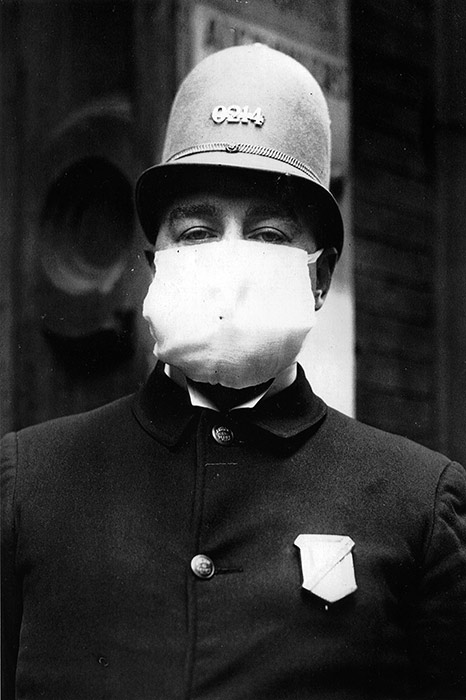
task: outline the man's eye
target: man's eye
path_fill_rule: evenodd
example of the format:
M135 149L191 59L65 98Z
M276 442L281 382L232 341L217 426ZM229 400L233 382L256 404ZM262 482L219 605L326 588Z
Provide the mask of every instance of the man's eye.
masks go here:
M248 238L253 240L257 240L268 243L286 243L290 242L290 238L282 231L278 229L269 227L264 227L255 229L249 234Z
M179 236L179 241L194 241L196 242L212 238L214 238L216 234L212 229L201 227L192 227L182 232Z

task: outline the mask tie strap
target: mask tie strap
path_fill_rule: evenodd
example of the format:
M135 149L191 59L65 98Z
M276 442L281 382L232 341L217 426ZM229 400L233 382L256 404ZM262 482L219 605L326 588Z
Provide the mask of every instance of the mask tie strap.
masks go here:
M324 249L319 249L319 250L312 253L309 253L307 257L307 263L308 265L316 263L318 259L321 255L323 253Z

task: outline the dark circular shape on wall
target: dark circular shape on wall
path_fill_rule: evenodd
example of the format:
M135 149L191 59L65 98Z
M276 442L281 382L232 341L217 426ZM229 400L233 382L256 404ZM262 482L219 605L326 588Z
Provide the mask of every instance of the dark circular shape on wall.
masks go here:
M99 157L90 157L79 160L67 167L49 188L42 214L40 241L40 261L42 269L53 285L71 295L81 295L93 292L109 293L123 272L127 256L133 240L134 226L132 187L120 170L107 159Z

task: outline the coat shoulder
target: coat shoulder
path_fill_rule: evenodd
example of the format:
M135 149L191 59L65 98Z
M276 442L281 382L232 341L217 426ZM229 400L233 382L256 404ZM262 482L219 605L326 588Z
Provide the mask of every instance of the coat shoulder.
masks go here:
M74 431L78 432L82 430L87 432L95 426L102 427L106 425L112 425L127 417L131 410L131 405L134 395L132 394L86 412L60 417L22 429L18 434L25 439L34 438L44 433L48 435L59 434L63 432L69 433Z
M367 424L350 417L332 408L328 408L328 422L333 430L337 431L341 441L350 441L355 445L359 444L363 447L371 447L381 452L386 452L391 455L401 453L412 458L444 463L450 461L448 457L434 450L420 444L402 435L391 433Z
M38 468L40 464L44 464L61 459L67 460L74 451L89 452L97 445L109 440L114 440L126 432L131 421L132 394L87 412L52 419L42 423L24 428L16 432L9 433L2 438L2 461L16 461L18 466L24 462L28 462L30 468Z
M324 430L333 436L333 449L349 462L359 464L363 470L365 465L369 464L378 471L380 475L384 474L389 478L396 479L405 484L412 480L415 484L420 480L424 482L431 480L435 483L447 467L452 467L464 477L465 471L462 466L453 461L447 456L413 441L404 436L393 434L361 422L345 415L334 409L330 408Z

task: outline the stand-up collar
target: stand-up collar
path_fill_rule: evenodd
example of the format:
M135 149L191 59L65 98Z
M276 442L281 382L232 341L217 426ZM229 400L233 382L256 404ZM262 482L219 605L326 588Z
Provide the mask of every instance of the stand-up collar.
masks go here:
M234 419L255 426L277 437L284 439L292 438L318 424L326 415L327 406L320 398L314 395L301 367L298 366L297 378L293 384L270 398L265 397L253 408L234 410ZM144 429L165 445L175 446L190 423L203 410L190 404L189 393L164 374L162 365L158 364L145 385L135 396L133 407L134 415Z

